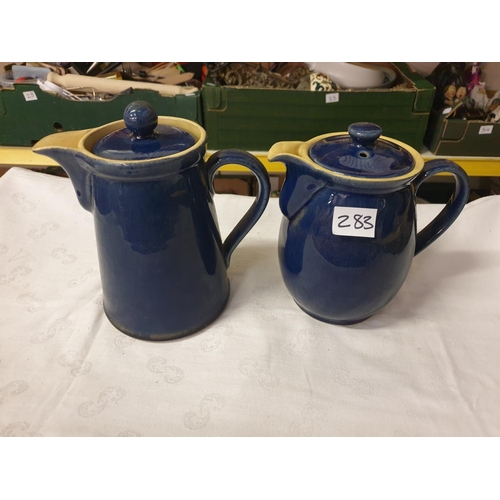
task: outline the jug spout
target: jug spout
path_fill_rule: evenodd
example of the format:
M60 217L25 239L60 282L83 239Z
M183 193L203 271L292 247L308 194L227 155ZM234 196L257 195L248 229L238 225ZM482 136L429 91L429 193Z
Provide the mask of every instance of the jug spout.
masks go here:
M56 161L67 173L73 185L79 201L82 207L86 210L91 211L92 205L92 175L89 169L89 165L85 160L86 153L84 149L78 146L82 139L90 130L84 130L82 131L76 131L62 132L48 136L37 142L32 149L35 153L49 157Z
M287 141L274 144L269 151L268 156L268 161L280 161L284 163L286 167L286 177L281 191L279 200L280 208L284 216L288 218L292 217L321 189L325 186L326 182L323 177L314 166L312 161L303 157L303 149L308 147L306 143L299 141Z
M305 143L301 141L283 141L274 144L270 149L268 153L268 157L269 161L281 161L286 163L287 159L295 157L299 158L299 149Z

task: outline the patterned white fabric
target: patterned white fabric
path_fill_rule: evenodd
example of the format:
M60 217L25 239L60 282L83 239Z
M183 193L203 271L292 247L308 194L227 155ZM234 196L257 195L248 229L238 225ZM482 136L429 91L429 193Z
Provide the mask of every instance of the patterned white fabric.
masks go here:
M277 199L272 199L262 218L234 252L230 268L231 298L223 314L207 329L182 340L158 343L135 340L117 331L104 316L92 216L80 207L69 180L13 167L0 181L0 436L499 436L500 430L500 198L492 196L470 203L447 233L415 258L409 275L398 295L383 311L363 323L348 327L334 326L315 321L296 306L281 280L277 256L277 238L281 215ZM251 197L216 195L220 230L225 237L253 201ZM418 205L419 227L428 222L441 207L430 205Z

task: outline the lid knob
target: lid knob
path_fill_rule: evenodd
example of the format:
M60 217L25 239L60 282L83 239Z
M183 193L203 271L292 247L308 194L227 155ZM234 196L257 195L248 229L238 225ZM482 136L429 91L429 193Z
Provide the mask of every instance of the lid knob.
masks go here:
M351 138L357 145L364 146L371 146L379 138L382 133L382 129L377 125L372 123L364 122L360 122L352 124L348 127L348 132Z
M137 139L148 137L152 135L158 123L158 116L154 108L148 103L144 101L134 101L127 106L124 112L123 118L127 128L134 136Z

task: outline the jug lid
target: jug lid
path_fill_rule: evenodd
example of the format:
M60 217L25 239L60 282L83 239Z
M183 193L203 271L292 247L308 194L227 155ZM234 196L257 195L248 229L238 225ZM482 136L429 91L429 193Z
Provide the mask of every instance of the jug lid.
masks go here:
M123 117L126 127L111 132L98 141L93 148L92 152L99 157L115 160L144 160L169 156L184 151L195 145L196 139L188 132L180 128L169 125L158 125L158 116L154 108L148 103L144 101L134 101L126 107Z
M325 137L320 139L312 145L309 151L309 157L317 164L328 169L348 176L370 178L387 178L405 175L415 167L415 158L401 143L391 141L385 138L381 138L382 130L378 125L366 122L360 122L349 125L347 134L337 134Z

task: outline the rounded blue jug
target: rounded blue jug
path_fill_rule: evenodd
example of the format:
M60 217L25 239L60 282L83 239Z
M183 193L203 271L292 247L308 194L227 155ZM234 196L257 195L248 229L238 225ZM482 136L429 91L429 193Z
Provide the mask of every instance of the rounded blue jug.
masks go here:
M463 169L449 160L437 159L426 162L416 150L399 141L382 136L382 130L375 124L362 122L352 124L347 132L326 134L304 142L278 142L269 150L269 161L281 161L285 163L287 171L279 202L283 216L280 228L278 244L280 269L285 285L299 307L311 316L325 322L344 325L361 322L381 310L394 298L406 279L414 256L442 235L458 217L469 197L469 180ZM421 231L417 233L416 216L416 191L426 178L444 172L451 173L455 181L455 190L449 201L436 218Z

